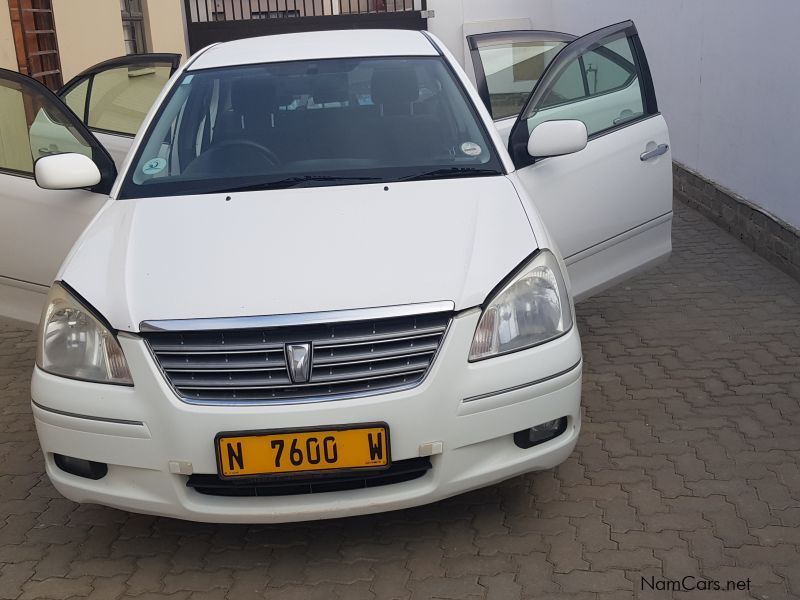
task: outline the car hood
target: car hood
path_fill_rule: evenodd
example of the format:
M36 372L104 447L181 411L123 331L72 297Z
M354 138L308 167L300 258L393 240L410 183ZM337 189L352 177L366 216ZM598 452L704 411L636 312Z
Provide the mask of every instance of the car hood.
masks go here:
M142 321L287 314L376 307L449 300L459 309L480 305L492 289L536 248L536 241L516 191L505 176L374 185L344 186L110 201L80 238L59 275L117 329L136 332Z

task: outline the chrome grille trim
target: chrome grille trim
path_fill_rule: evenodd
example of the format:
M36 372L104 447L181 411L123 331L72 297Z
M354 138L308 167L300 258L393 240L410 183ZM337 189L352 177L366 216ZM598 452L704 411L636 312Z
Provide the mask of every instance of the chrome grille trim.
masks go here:
M318 383L307 383L286 385L266 386L242 386L237 389L250 390L276 390L290 387L294 389L324 387L324 384L333 382L320 382ZM417 369L419 370L409 371L405 373L393 374L387 374L379 375L372 377L347 380L350 383L357 383L365 381L379 380L397 376L398 375L406 375L412 373L421 373L425 370ZM225 389L218 387L187 386L180 386L184 389L203 390L214 390ZM387 390L380 390L384 392Z
M315 347L322 349L328 348L330 346L340 347L347 346L355 346L374 343L381 343L410 340L441 334L445 330L446 326L440 327L428 328L412 335L405 335L395 336L391 334L381 335L376 335L374 338L361 336L343 339L340 343L332 344L327 339L323 340L317 340Z
M238 347L234 345L222 346L201 346L195 347L191 350L182 349L181 346L168 345L162 347L158 346L154 346L154 350L162 354L236 354L259 353L278 353L283 354L284 350L283 347L253 346L246 348L242 346ZM220 350L221 347L225 347L225 350Z
M431 312L398 315L396 310L390 310L388 316L374 317L376 309L368 309L366 317L347 321L321 322L305 317L295 325L226 330L202 329L145 331L141 334L163 375L175 393L186 403L206 405L245 406L329 401L410 389L422 383L436 358L453 317L453 311ZM284 349L286 345L310 343L312 351L310 381L301 383L293 382Z
M375 320L395 317L418 316L435 313L454 312L456 303L450 301L432 302L359 309L261 316L163 320L141 321L139 329L140 333L172 331L179 332L216 330L257 329L299 325L328 324L355 321Z
M359 364L367 360L373 362L377 362L405 358L411 358L423 355L435 353L437 345L428 350L423 350L400 355L394 355L381 353L363 354L354 356L349 358L339 359L316 360L314 364L317 368L328 366L344 366L348 365ZM374 358L367 358L371 356Z

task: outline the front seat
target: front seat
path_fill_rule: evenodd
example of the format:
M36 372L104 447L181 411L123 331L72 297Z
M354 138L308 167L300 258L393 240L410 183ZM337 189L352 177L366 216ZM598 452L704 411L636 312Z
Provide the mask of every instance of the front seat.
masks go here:
M274 161L265 161L265 154L254 145L271 150L277 138L273 128L273 112L276 108L275 103L275 85L270 77L261 77L241 78L231 81L231 107L220 114L215 125L211 146L190 163L183 172L188 175L197 175L223 177L256 175L264 172L274 165Z
M231 107L220 114L214 133L214 141L219 142L234 139L249 140L267 146L271 142L274 114L276 108L276 87L274 82L270 77L243 77L232 81L230 94Z
M415 107L420 95L418 74L415 67L399 67L379 68L374 71L371 80L371 92L372 102L379 107L378 115L372 118L375 134L381 141L381 153L385 159L391 162L395 160L401 164L413 164L446 154L447 143L443 136L441 124L435 116L426 114L415 114Z

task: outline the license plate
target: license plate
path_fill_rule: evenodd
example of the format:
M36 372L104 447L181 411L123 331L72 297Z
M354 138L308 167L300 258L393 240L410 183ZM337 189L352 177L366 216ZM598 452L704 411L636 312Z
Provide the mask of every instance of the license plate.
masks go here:
M227 433L217 435L216 442L219 474L224 477L235 477L319 471L386 468L390 465L388 427L382 423L310 430Z

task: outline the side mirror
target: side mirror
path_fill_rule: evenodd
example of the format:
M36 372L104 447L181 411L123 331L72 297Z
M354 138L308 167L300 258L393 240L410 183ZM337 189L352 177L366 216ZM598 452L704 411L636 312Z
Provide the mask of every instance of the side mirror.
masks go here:
M582 121L574 120L556 120L541 123L531 132L528 143L528 152L532 158L541 158L565 155L583 150L588 142L588 135L586 127Z
M84 155L76 153L62 153L42 157L37 160L34 167L36 184L43 189L58 190L75 189L96 186L101 180L101 174L96 164L89 158Z

